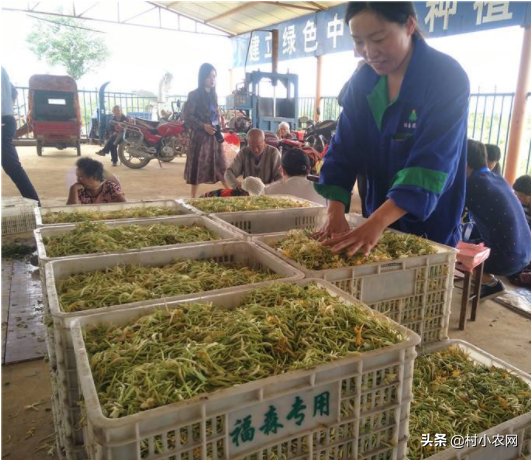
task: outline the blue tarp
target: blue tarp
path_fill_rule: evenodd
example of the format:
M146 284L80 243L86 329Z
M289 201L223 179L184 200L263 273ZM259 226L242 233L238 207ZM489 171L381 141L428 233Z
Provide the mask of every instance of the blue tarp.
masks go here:
M427 37L438 37L512 26L522 26L531 23L531 2L503 2L491 1L487 2L442 1L438 2L415 2L419 25ZM346 7L346 3L325 11L314 13L266 28L268 30L279 29L279 60L285 60L303 58L353 50L352 38L344 20ZM233 52L233 67L240 67L244 65L248 54L247 65L263 64L271 62L271 35L267 30L245 34L232 38Z

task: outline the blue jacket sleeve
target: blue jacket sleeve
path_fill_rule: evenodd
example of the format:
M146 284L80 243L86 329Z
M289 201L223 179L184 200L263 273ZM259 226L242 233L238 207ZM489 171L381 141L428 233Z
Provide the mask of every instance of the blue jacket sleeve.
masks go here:
M457 174L466 151L468 109L470 89L468 78L465 73L455 62L446 71L440 72L441 76L438 81L433 83L427 95L427 101L421 113L418 113L416 132L405 167L397 173L393 179L387 198L392 199L395 204L419 220L424 222L433 213L442 194L452 186Z
M355 98L352 80L344 100L344 106L340 116L336 131L325 156L323 165L320 171L319 183L315 185L315 189L320 195L329 200L341 201L345 205L346 213L349 210L352 190L360 167L360 153L357 143L356 129L357 125L355 118Z

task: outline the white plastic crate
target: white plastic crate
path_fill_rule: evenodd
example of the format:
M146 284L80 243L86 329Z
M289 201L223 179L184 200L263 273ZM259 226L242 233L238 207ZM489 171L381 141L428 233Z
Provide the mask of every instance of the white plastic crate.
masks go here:
M33 231L36 227L35 210L38 209L38 201L21 197L2 197L1 202L1 213L2 235L7 235L23 233Z
M123 325L160 308L178 308L180 304L192 301L210 303L223 308L234 308L253 289L246 289L237 292L218 294L155 306L146 306L81 317L72 324L72 333L82 392L85 401L86 419L85 436L91 460L156 460L160 459L219 460L261 460L279 458L294 460L325 460L354 459L358 460L405 459L408 408L411 402L413 367L419 336L404 328L400 328L408 340L404 343L342 359L306 370L295 371L222 390L207 395L200 395L188 400L117 419L106 418L101 410L84 343L82 329L101 324ZM296 396L309 402L326 393L330 410L321 418L315 416L300 428L285 418ZM270 406L274 406L286 429L268 437L258 431L259 421ZM249 414L257 427L251 440L236 442L233 428ZM316 283L349 303L356 300L323 280L300 280L296 284ZM187 442L172 443L172 437L179 439L182 435L187 435ZM160 452L155 452L155 444L159 444ZM391 374L394 381L386 380Z
M426 460L525 460L531 457L531 412L520 416L493 427L481 433L477 433L478 437L485 436L492 440L495 435L505 436L509 434L518 436L517 446L496 446L486 443L486 447L465 447L458 449L451 447L434 455L424 458ZM531 387L531 376L498 358L467 342L460 340L446 340L439 343L420 348L418 353L423 355L439 351L451 346L457 346L467 353L474 362L488 366L492 366L504 369L521 378ZM476 433L468 433L471 437ZM433 433L431 437L433 439L436 433ZM451 439L447 439L448 444ZM468 435L464 432L463 436Z
M321 204L315 203L308 200L290 195L267 195L268 197L280 199L288 199L298 203L304 203L308 205L308 207L302 209L315 208L319 208L323 209L325 207ZM191 199L182 199L178 200L182 205L190 211L197 214L201 215L205 214L209 215L214 213L207 213L187 203ZM265 209L267 210L253 211L247 211L250 212L255 212L268 213L278 210L272 209ZM233 198L239 198L237 197L228 197L224 198L219 198L225 200L225 199L229 200ZM284 208L287 209L300 209L298 208Z
M267 213L260 211L216 213L209 215L213 220L230 228L242 235L245 239L252 240L253 238L276 233L284 233L290 230L299 229L318 229L324 224L327 216L327 210L324 208L295 208L293 209L272 210ZM345 214L346 218L351 227L356 227L366 220L360 215L355 213Z
M254 269L268 269L282 277L278 280L257 283L251 286L263 285L279 281L290 281L304 278L303 274L298 270L262 248L252 243L240 241L231 242L205 243L184 247L116 254L95 255L78 259L57 260L46 264L45 269L46 286L48 293L48 303L54 322L58 319L67 320L75 316L81 316L94 314L96 310L89 310L72 313L63 312L60 307L56 286L57 282L76 274L91 272L122 265L129 264L158 267L171 263L176 259L187 259L202 260L211 259L219 262L243 264ZM114 309L122 309L149 304L160 303L160 299L154 299L100 308L97 313ZM173 300L196 297L202 293L195 293L166 299ZM217 292L232 291L245 286L237 286L218 290Z
M421 336L423 344L448 338L448 327L451 310L451 299L453 288L453 274L457 250L431 241L437 249L437 254L406 258L395 261L324 270L310 270L283 255L280 251L273 249L270 245L285 238L285 234L272 234L253 238L253 242L272 252L304 273L306 277L324 279L357 298L373 309L383 313L395 321L411 329Z
M138 264L152 266L161 266L178 259L213 259L219 262L229 262L240 263L256 269L268 269L282 277L282 281L291 281L303 278L302 273L253 244L245 242L221 242L216 244L201 244L194 246L123 254L96 256L73 260L57 260L46 264L46 285L48 292L48 305L53 322L53 328L47 328L49 340L54 342L50 346L60 382L64 385L64 392L70 394L70 409L77 402L75 395L78 387L75 362L70 331L71 322L76 318L90 316L100 312L128 309L133 307L160 303L162 299L156 299L112 306L99 309L68 313L61 310L55 283L72 275L125 264ZM277 280L229 288L168 298L166 301L196 297L213 293L238 291L249 286L262 286L278 281Z
M36 208L34 212L37 228L44 227L49 227L69 225L69 223L47 224L43 224L43 216L55 212L66 212L70 213L77 212L101 212L118 211L128 209L151 207L166 207L184 214L192 214L192 212L181 204L176 200L154 200L152 201L141 201L133 202L111 203L84 205L71 205L44 207ZM128 221L133 219L110 219L103 222L120 221Z
M223 241L232 241L241 239L240 235L204 216L186 215L184 216L155 218L145 219L139 219L112 221L106 222L106 225L113 227L128 225L148 226L159 223L168 225L183 226L188 226L195 225L207 228L221 239L210 241L212 243ZM47 256L46 249L43 239L46 238L64 234L76 228L76 224L68 224L70 225L42 227L34 231L40 266L44 269L44 263L55 260L78 259L84 257L88 257L97 255L108 254L103 252L59 257L52 258ZM161 246L155 246L143 248L126 250L110 253L128 253L142 251L149 251L157 249L193 246L203 242L190 243Z
M52 368L50 373L52 390L51 403L56 437L57 453L58 457L62 460L86 460L88 455L85 454L81 415L81 410L79 406L69 406L65 405L63 391L57 374Z

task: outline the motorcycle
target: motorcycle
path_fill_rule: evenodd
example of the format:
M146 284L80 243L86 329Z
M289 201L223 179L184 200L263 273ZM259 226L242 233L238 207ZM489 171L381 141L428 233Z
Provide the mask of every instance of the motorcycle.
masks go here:
M265 132L265 140L266 144L276 147L282 153L287 150L294 148L302 149L310 159L311 170L311 174L318 174L331 139L336 128L336 122L329 120L321 122L315 123L306 117L301 117L298 123L307 125L306 130L292 131L291 138L283 139L279 139L274 132Z
M315 123L306 117L301 117L298 122L306 125L306 129L304 135L304 141L305 145L312 147L324 156L325 155L336 128L337 122L333 120L327 120Z
M186 150L187 135L183 120L165 122L154 128L150 123L143 120L134 120L131 122L111 122L119 129L119 133L116 143L119 144L118 153L121 162L126 166L133 169L139 169L145 167L152 159L156 159L160 162L167 162L171 161L178 155L182 155Z

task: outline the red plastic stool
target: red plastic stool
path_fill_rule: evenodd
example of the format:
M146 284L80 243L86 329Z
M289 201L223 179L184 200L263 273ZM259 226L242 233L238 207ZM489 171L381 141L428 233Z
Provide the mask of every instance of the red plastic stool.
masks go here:
M471 314L470 321L475 321L478 306L480 298L481 280L483 273L484 263L488 258L490 254L490 248L486 247L482 244L477 245L461 242L457 246L458 251L456 268L465 274L462 298L459 325L459 330L465 330L467 308L470 301L472 302ZM471 287L472 277L474 280L474 285L472 295L471 294Z

